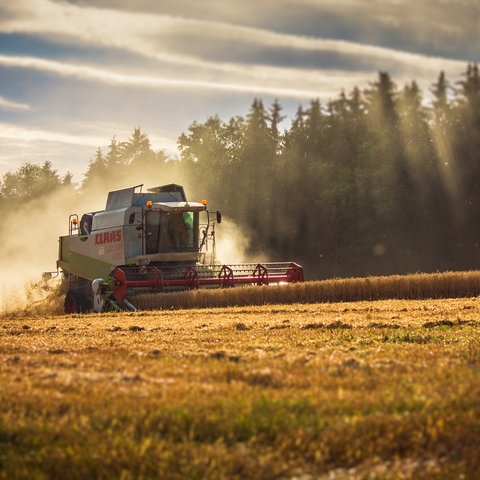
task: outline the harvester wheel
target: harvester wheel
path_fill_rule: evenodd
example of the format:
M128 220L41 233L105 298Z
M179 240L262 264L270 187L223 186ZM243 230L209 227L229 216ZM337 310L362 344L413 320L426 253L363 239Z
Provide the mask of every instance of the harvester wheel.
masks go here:
M80 229L81 235L88 235L90 234L92 229L93 215L91 214L84 214L81 219L80 224Z
M91 302L84 292L80 290L68 290L65 297L64 306L64 311L66 314L81 313L85 313L89 312L92 308Z

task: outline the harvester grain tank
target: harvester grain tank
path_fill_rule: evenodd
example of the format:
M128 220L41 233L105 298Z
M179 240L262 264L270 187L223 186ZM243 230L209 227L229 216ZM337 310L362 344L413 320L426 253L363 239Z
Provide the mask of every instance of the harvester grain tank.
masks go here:
M183 186L170 184L148 189L144 193L142 185L109 192L104 210L85 213L80 218L76 213L69 216L69 234L59 238L59 253L56 268L61 270L67 286L64 307L66 313L113 310L136 310L135 294L147 292L170 292L178 290L246 285L264 285L304 281L303 268L294 262L256 263L221 265L215 260L215 226L221 222L221 212L208 212L206 201L198 202L188 202Z

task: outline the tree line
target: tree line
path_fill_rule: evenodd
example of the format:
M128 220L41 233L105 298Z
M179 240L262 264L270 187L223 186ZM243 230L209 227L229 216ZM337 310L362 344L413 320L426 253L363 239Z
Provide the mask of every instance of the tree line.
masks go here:
M400 89L387 72L381 72L365 91L357 88L324 104L315 98L305 107L300 105L289 127L281 129L285 119L278 100L266 108L261 98L254 100L246 116L237 116L225 121L214 115L203 122L194 121L178 139L179 158L171 159L164 151L154 152L147 135L137 127L127 141L119 142L114 136L105 153L99 148L90 162L81 186L81 193L125 186L126 179L139 179L139 183L185 183L190 199L209 197L209 202L238 224L249 239L251 253L268 260L294 260L303 264L309 278L321 278L451 270L477 269L480 261L480 78L477 64L467 65L461 80L452 84L442 71L425 96L414 80ZM36 169L38 188L48 190L54 185L72 188L71 177L59 178L49 162L40 167L23 165L19 171L5 175L0 183L0 202L9 202L18 192L11 185L25 177L29 168Z

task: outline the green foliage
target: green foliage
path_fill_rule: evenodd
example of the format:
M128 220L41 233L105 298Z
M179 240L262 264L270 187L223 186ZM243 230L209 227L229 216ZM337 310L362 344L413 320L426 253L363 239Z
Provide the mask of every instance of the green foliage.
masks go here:
M71 185L72 176L68 173L61 179L57 173L52 167L51 162L47 161L42 165L38 165L27 162L21 165L16 172L9 172L5 173L0 184L0 201L12 204L19 201L27 201L39 198L50 194L59 187Z
M288 130L279 133L280 107L277 101L267 112L260 100L254 100L248 115L239 128L240 139L230 151L225 148L227 125L215 117L215 138L211 132L212 118L204 124L195 123L189 134L180 135L179 146L183 161L191 158L191 152L195 151L195 172L203 172L201 185L227 214L243 227L251 241L252 252L259 252L269 260L291 258L305 265L310 278L327 278L337 276L368 275L476 268L479 262L480 214L480 83L477 65L469 65L459 89L452 92L443 72L432 87L433 102L427 105L415 80L400 90L386 72L380 72L376 81L363 93L357 88L324 106L314 99L306 109L300 107ZM210 132L198 137L197 132Z
M138 126L127 141L119 142L114 135L105 156L100 148L97 149L95 156L90 162L82 184L83 191L116 189L137 180L131 180L142 175L144 182L146 177L150 178L157 177L165 165L167 158L163 151L154 152L147 134L141 132Z

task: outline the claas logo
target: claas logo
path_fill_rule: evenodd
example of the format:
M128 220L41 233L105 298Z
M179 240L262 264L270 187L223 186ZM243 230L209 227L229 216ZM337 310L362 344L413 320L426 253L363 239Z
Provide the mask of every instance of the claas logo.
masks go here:
M122 237L121 232L121 230L117 230L113 231L100 233L95 234L95 245L100 245L117 242L121 241Z

